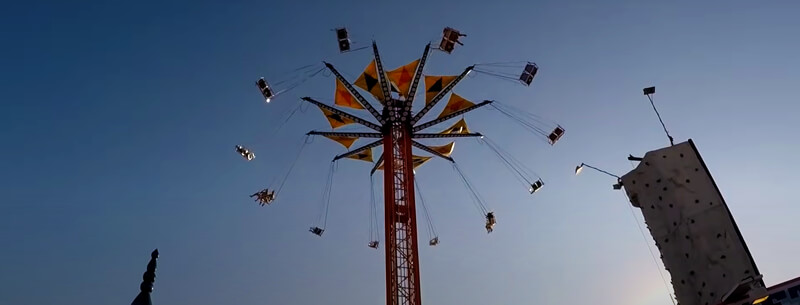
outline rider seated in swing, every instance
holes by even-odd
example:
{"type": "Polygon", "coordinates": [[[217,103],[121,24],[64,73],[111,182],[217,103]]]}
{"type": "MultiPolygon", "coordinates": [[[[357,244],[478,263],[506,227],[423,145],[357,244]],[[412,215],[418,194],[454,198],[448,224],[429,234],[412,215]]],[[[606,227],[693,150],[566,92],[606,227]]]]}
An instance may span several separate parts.
{"type": "Polygon", "coordinates": [[[486,225],[485,227],[487,231],[487,233],[491,233],[493,231],[493,227],[496,223],[496,220],[494,215],[493,212],[488,212],[486,215],[486,225]]]}
{"type": "Polygon", "coordinates": [[[250,196],[252,199],[252,197],[256,197],[256,201],[260,203],[263,206],[271,203],[275,198],[275,191],[273,190],[265,189],[263,190],[258,192],[250,196]]]}
{"type": "Polygon", "coordinates": [[[255,155],[251,152],[246,148],[240,145],[236,145],[236,151],[244,158],[249,161],[253,159],[254,159],[255,155]]]}
{"type": "Polygon", "coordinates": [[[439,241],[438,237],[435,237],[433,238],[429,241],[429,245],[432,246],[438,245],[439,241]]]}
{"type": "Polygon", "coordinates": [[[456,30],[447,26],[443,31],[443,35],[442,39],[440,43],[440,49],[449,54],[454,50],[455,44],[463,45],[463,43],[459,41],[460,37],[466,36],[466,34],[463,34],[456,30]]]}
{"type": "Polygon", "coordinates": [[[370,241],[368,244],[369,247],[372,248],[377,249],[379,244],[379,242],[377,241],[370,241]]]}

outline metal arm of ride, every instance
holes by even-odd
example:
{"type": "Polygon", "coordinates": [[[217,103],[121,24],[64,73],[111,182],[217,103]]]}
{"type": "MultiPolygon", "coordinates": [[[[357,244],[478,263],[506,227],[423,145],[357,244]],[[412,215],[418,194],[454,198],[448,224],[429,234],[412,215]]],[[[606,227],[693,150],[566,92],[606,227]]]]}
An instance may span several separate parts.
{"type": "Polygon", "coordinates": [[[345,112],[338,109],[332,107],[308,97],[303,97],[302,99],[315,105],[319,107],[332,112],[346,118],[351,119],[357,123],[376,131],[381,131],[381,127],[378,125],[365,120],[345,112]]]}
{"type": "Polygon", "coordinates": [[[384,158],[382,153],[381,155],[371,170],[370,175],[372,175],[377,171],[378,167],[382,164],[384,158]]]}
{"type": "Polygon", "coordinates": [[[486,100],[482,102],[472,106],[452,113],[440,118],[435,119],[431,121],[418,125],[413,128],[413,133],[435,125],[448,120],[459,115],[463,114],[483,106],[493,103],[494,102],[490,100],[486,100]]]}
{"type": "Polygon", "coordinates": [[[381,145],[383,140],[381,139],[376,141],[375,141],[353,150],[336,156],[333,160],[334,161],[354,155],[355,155],[367,149],[381,145]]]}
{"type": "Polygon", "coordinates": [[[377,71],[377,75],[384,97],[384,105],[388,104],[391,99],[391,92],[389,88],[388,81],[385,74],[378,50],[377,45],[375,41],[373,41],[372,44],[375,60],[377,71]]]}
{"type": "Polygon", "coordinates": [[[345,137],[358,138],[381,138],[384,136],[380,133],[362,132],[330,132],[318,131],[314,130],[308,132],[307,135],[335,136],[345,137]]]}
{"type": "Polygon", "coordinates": [[[413,101],[417,91],[419,82],[421,78],[423,71],[428,55],[430,52],[430,42],[425,48],[422,56],[416,70],[410,89],[408,93],[408,97],[406,99],[406,106],[410,106],[413,105],[413,101]]]}
{"type": "Polygon", "coordinates": [[[381,120],[381,114],[351,85],[333,66],[331,63],[324,62],[325,65],[344,86],[376,119],[381,120]]]}
{"type": "Polygon", "coordinates": [[[419,111],[413,118],[411,121],[411,125],[414,125],[448,93],[452,90],[452,88],[474,69],[474,65],[466,68],[462,73],[435,96],[430,102],[426,104],[424,108],[419,111]]]}
{"type": "Polygon", "coordinates": [[[432,149],[427,146],[412,140],[412,144],[413,146],[435,155],[451,162],[455,161],[450,157],[444,155],[432,149]]]}
{"type": "Polygon", "coordinates": [[[480,133],[455,133],[449,134],[429,133],[413,133],[412,138],[422,139],[429,138],[448,138],[469,137],[482,137],[484,136],[480,133]]]}

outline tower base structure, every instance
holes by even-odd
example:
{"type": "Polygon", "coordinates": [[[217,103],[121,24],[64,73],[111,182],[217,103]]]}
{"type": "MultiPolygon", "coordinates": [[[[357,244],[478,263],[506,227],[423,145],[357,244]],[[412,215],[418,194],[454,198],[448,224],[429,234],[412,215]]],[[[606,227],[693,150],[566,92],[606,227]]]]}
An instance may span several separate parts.
{"type": "Polygon", "coordinates": [[[411,151],[411,139],[410,126],[399,123],[392,125],[388,133],[384,137],[384,161],[384,171],[385,207],[386,265],[387,305],[421,305],[419,260],[418,251],[416,213],[414,187],[413,161],[411,151]]]}

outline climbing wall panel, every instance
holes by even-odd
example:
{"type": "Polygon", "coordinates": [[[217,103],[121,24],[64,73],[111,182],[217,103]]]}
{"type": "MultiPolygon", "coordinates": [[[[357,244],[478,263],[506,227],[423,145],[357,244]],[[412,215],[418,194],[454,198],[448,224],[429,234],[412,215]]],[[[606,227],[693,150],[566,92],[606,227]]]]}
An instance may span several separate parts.
{"type": "Polygon", "coordinates": [[[760,274],[724,200],[693,142],[689,141],[646,153],[637,167],[622,177],[625,190],[633,205],[641,210],[648,227],[661,254],[665,268],[670,272],[676,297],[681,304],[716,305],[721,301],[723,296],[743,280],[760,274]]]}

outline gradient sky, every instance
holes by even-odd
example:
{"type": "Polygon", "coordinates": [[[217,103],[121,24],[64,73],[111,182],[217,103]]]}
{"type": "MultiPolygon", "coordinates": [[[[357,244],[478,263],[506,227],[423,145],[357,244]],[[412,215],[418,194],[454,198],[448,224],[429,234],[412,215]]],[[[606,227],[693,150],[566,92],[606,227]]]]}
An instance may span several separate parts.
{"type": "MultiPolygon", "coordinates": [[[[573,168],[582,161],[621,175],[633,167],[625,158],[669,144],[641,88],[657,85],[656,103],[677,142],[693,137],[733,212],[768,285],[799,276],[796,196],[789,195],[794,181],[800,180],[800,165],[796,163],[800,110],[794,89],[800,81],[800,4],[796,1],[467,1],[242,1],[234,3],[199,1],[8,2],[0,14],[0,239],[0,304],[127,304],[134,298],[152,248],[162,251],[153,297],[156,304],[381,304],[385,302],[384,251],[368,248],[368,163],[348,160],[339,163],[326,232],[321,239],[306,231],[317,219],[330,158],[345,148],[321,137],[309,145],[275,205],[261,208],[246,197],[285,170],[307,130],[329,128],[318,109],[304,108],[278,134],[270,135],[284,112],[295,106],[302,95],[332,98],[333,79],[322,75],[266,105],[252,84],[256,78],[280,79],[296,67],[328,59],[352,78],[371,60],[369,51],[338,55],[332,27],[347,26],[357,47],[376,39],[387,67],[394,68],[418,58],[426,42],[437,39],[446,25],[469,34],[453,54],[433,53],[427,73],[456,74],[473,62],[533,60],[542,67],[532,87],[526,87],[482,75],[467,78],[455,91],[472,100],[493,99],[539,114],[566,127],[566,136],[552,148],[496,111],[484,108],[466,116],[471,128],[488,135],[545,178],[545,189],[531,197],[485,148],[470,138],[456,144],[454,156],[499,218],[494,234],[486,235],[481,218],[449,163],[436,159],[416,171],[442,244],[420,249],[423,301],[428,304],[611,304],[664,305],[672,303],[648,248],[654,241],[642,237],[624,194],[611,189],[614,179],[591,170],[574,177],[573,168]],[[253,148],[258,158],[248,164],[232,150],[237,143],[253,148]]],[[[428,234],[421,224],[421,241],[428,234]]]]}

